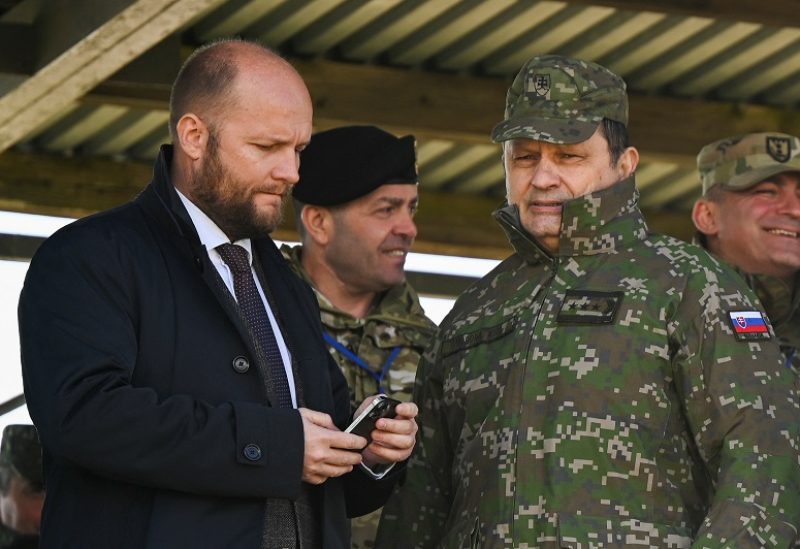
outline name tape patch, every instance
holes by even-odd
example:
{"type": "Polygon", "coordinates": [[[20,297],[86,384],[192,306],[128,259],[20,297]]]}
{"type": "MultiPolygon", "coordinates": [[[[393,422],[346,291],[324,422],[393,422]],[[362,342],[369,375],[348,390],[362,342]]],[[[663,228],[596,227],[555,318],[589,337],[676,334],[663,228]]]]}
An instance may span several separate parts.
{"type": "Polygon", "coordinates": [[[758,311],[728,311],[729,320],[735,336],[738,341],[766,340],[770,339],[769,329],[766,321],[762,313],[758,311]]]}
{"type": "Polygon", "coordinates": [[[567,290],[556,319],[558,323],[572,323],[609,324],[613,322],[618,311],[624,293],[620,291],[608,292],[581,290],[567,290]]]}

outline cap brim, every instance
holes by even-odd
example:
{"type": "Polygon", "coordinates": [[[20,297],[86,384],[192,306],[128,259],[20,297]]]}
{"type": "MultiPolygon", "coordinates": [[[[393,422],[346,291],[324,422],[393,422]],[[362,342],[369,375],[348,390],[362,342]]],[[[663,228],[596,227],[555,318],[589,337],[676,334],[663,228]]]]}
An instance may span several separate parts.
{"type": "Polygon", "coordinates": [[[494,127],[491,134],[492,141],[498,143],[509,140],[525,138],[557,144],[572,144],[582,142],[588,139],[594,134],[603,118],[599,118],[595,121],[587,121],[571,119],[541,118],[522,118],[518,117],[501,122],[494,127]]]}
{"type": "Polygon", "coordinates": [[[724,189],[738,191],[745,190],[777,174],[787,172],[800,172],[800,156],[797,162],[793,162],[784,164],[778,164],[762,167],[742,174],[734,177],[728,181],[720,184],[724,189]]]}

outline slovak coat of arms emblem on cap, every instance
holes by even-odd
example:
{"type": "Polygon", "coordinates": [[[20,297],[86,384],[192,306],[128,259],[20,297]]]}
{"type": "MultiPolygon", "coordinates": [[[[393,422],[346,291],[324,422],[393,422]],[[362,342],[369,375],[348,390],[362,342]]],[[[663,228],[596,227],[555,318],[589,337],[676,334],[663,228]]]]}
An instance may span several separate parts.
{"type": "Polygon", "coordinates": [[[767,152],[775,161],[783,163],[789,161],[791,154],[791,144],[790,139],[786,137],[768,136],[766,139],[766,148],[767,152]]]}
{"type": "Polygon", "coordinates": [[[532,78],[532,87],[536,94],[540,96],[545,96],[549,93],[551,84],[550,74],[535,74],[532,78]]]}

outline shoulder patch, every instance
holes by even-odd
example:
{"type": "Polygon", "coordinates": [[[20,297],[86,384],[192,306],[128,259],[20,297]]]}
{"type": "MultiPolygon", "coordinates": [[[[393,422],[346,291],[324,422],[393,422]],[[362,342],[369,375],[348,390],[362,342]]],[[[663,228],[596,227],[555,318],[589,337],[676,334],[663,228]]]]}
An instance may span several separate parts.
{"type": "Polygon", "coordinates": [[[734,310],[728,312],[729,320],[735,336],[738,341],[768,340],[771,338],[766,320],[761,312],[757,311],[750,311],[734,310]]]}
{"type": "Polygon", "coordinates": [[[608,324],[613,322],[618,310],[624,294],[620,291],[608,292],[581,290],[567,290],[556,319],[558,323],[575,323],[608,324]]]}

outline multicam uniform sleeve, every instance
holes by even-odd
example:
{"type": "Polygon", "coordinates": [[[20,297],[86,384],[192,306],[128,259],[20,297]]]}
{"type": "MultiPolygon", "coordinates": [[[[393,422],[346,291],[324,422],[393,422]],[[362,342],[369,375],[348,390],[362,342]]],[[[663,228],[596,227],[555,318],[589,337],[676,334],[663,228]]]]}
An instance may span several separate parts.
{"type": "Polygon", "coordinates": [[[669,333],[673,351],[672,358],[677,386],[682,395],[688,425],[704,465],[706,475],[711,493],[711,502],[694,542],[694,547],[790,547],[797,540],[800,523],[800,457],[798,453],[800,418],[797,379],[783,364],[778,346],[773,339],[766,341],[738,341],[727,314],[731,310],[761,311],[754,296],[730,271],[706,268],[690,278],[679,307],[669,322],[669,333]]]}
{"type": "Polygon", "coordinates": [[[450,510],[451,494],[451,470],[453,457],[446,417],[446,407],[443,397],[443,379],[441,365],[438,359],[441,343],[438,338],[423,356],[419,366],[412,400],[420,407],[417,419],[419,428],[414,451],[407,468],[405,480],[395,488],[395,492],[384,508],[375,547],[386,548],[436,547],[450,510]]]}

